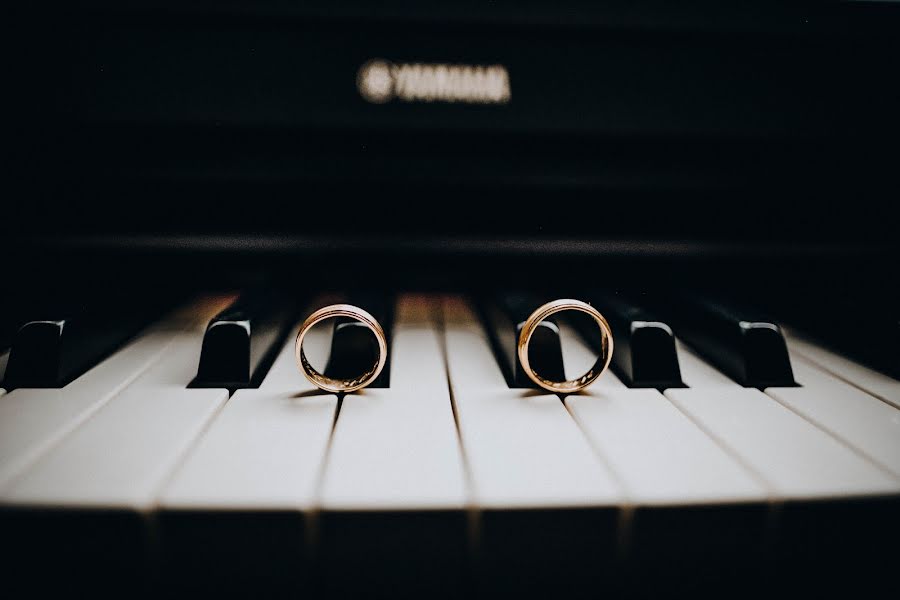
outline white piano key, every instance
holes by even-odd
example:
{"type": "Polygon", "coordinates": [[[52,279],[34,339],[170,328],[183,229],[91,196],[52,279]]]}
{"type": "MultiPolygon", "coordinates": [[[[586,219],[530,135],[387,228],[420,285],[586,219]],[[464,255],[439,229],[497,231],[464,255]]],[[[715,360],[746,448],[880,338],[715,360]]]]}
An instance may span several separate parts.
{"type": "MultiPolygon", "coordinates": [[[[589,437],[592,444],[622,483],[629,502],[633,504],[662,505],[764,500],[767,492],[763,484],[731,457],[658,391],[647,389],[629,389],[620,382],[615,385],[600,385],[611,373],[605,373],[596,384],[579,394],[566,397],[566,404],[589,437]]],[[[580,365],[590,361],[594,355],[581,338],[575,336],[571,330],[562,330],[565,356],[577,356],[580,365]]]]}
{"type": "MultiPolygon", "coordinates": [[[[319,392],[297,369],[294,354],[294,337],[290,336],[259,389],[240,390],[228,401],[178,470],[162,495],[160,503],[163,508],[188,509],[309,510],[315,500],[319,476],[331,433],[337,402],[336,396],[319,392]]],[[[316,328],[305,337],[304,346],[309,353],[327,354],[331,336],[328,328],[316,328]]]]}
{"type": "Polygon", "coordinates": [[[755,471],[773,490],[777,500],[822,498],[894,493],[900,492],[900,481],[831,436],[761,392],[733,384],[731,388],[717,387],[706,389],[670,389],[664,394],[697,422],[724,447],[728,448],[747,466],[755,471]]]}
{"type": "Polygon", "coordinates": [[[737,385],[734,381],[704,360],[691,349],[676,339],[676,346],[683,383],[691,388],[732,387],[737,385]]]}
{"type": "Polygon", "coordinates": [[[407,296],[400,299],[393,333],[390,389],[365,389],[344,398],[336,424],[325,469],[321,494],[321,506],[327,510],[371,510],[459,509],[465,505],[467,498],[461,453],[454,422],[436,316],[437,301],[423,297],[407,296]]]}
{"type": "Polygon", "coordinates": [[[641,505],[672,505],[766,500],[768,492],[763,483],[719,446],[656,390],[628,390],[613,392],[593,390],[585,394],[566,397],[566,403],[589,437],[593,445],[622,482],[629,503],[641,505]]]}
{"type": "MultiPolygon", "coordinates": [[[[290,330],[283,350],[271,366],[259,390],[265,389],[267,393],[287,393],[292,392],[299,393],[318,392],[318,388],[308,381],[298,368],[293,354],[295,341],[301,322],[290,330]]],[[[323,323],[308,332],[304,341],[304,349],[308,359],[314,365],[325,364],[330,353],[331,331],[330,323],[323,323]]],[[[320,307],[344,301],[342,297],[322,294],[312,301],[308,314],[320,307]]]]}
{"type": "Polygon", "coordinates": [[[802,387],[792,388],[767,388],[765,392],[792,410],[850,445],[900,478],[900,410],[839,379],[835,378],[801,356],[795,354],[792,359],[795,376],[802,387]]]}
{"type": "Polygon", "coordinates": [[[534,390],[509,389],[491,351],[487,337],[470,308],[460,299],[449,299],[444,304],[446,345],[450,379],[457,410],[460,431],[474,486],[474,499],[479,508],[527,508],[604,506],[620,504],[622,500],[620,489],[607,467],[596,455],[587,440],[556,395],[534,390]]]}
{"type": "Polygon", "coordinates": [[[201,298],[175,311],[141,334],[136,339],[66,386],[59,389],[17,389],[0,399],[0,491],[9,486],[12,481],[40,457],[136,379],[169,351],[179,336],[201,334],[208,320],[233,300],[233,296],[213,296],[201,298]]]}
{"type": "MultiPolygon", "coordinates": [[[[564,366],[567,378],[572,379],[579,377],[586,372],[591,365],[597,360],[598,354],[591,349],[574,328],[563,322],[558,323],[560,331],[560,340],[564,366]]],[[[629,388],[608,368],[594,383],[590,388],[596,390],[624,390],[629,388]]]]}
{"type": "Polygon", "coordinates": [[[227,390],[185,388],[194,376],[202,340],[203,328],[198,326],[192,331],[175,332],[162,357],[135,381],[100,407],[82,424],[59,442],[16,480],[0,497],[3,503],[56,507],[143,509],[149,508],[156,493],[194,440],[227,398],[227,390]]]}
{"type": "Polygon", "coordinates": [[[874,370],[808,340],[792,330],[787,330],[785,334],[791,351],[806,358],[833,375],[900,409],[900,381],[880,372],[874,370]]]}

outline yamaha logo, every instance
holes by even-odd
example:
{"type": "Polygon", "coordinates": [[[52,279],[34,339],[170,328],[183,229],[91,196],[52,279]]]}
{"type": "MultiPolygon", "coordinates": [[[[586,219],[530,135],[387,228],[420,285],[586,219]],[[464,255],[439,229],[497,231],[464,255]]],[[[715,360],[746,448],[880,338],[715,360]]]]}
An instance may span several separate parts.
{"type": "Polygon", "coordinates": [[[373,59],[362,65],[357,75],[357,85],[360,95],[370,103],[383,104],[395,99],[406,102],[437,102],[483,104],[507,104],[511,98],[509,74],[503,65],[477,65],[414,63],[394,63],[380,59],[373,59]]]}

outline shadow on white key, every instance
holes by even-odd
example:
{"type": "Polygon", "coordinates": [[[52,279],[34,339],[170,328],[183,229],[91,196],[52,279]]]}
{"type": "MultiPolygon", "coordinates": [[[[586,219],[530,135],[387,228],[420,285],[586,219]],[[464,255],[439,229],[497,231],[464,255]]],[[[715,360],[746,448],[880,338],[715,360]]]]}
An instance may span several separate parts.
{"type": "Polygon", "coordinates": [[[629,502],[644,505],[672,505],[753,501],[765,501],[767,493],[761,482],[729,455],[657,391],[636,389],[616,392],[589,392],[567,398],[566,402],[591,439],[594,445],[623,481],[629,502]]]}
{"type": "MultiPolygon", "coordinates": [[[[566,397],[566,404],[587,434],[592,444],[623,483],[626,496],[630,504],[669,505],[757,501],[766,501],[767,493],[761,482],[722,449],[657,390],[627,388],[612,372],[607,370],[595,384],[581,393],[566,397]]],[[[566,364],[588,365],[596,356],[573,330],[561,326],[563,348],[566,364]]]]}
{"type": "Polygon", "coordinates": [[[730,388],[690,389],[675,389],[664,392],[672,401],[718,441],[767,482],[778,500],[820,499],[896,493],[900,491],[900,481],[811,423],[758,390],[743,388],[735,384],[730,388]]]}
{"type": "MultiPolygon", "coordinates": [[[[590,388],[566,398],[566,404],[589,438],[596,451],[610,467],[622,484],[626,500],[632,509],[626,541],[629,564],[639,567],[631,575],[628,588],[646,595],[683,594],[691,591],[679,586],[688,582],[682,575],[702,560],[709,585],[716,577],[725,582],[738,567],[759,566],[763,559],[763,546],[768,510],[768,491],[763,483],[724,450],[657,390],[626,388],[612,372],[607,372],[590,388]]],[[[572,329],[562,328],[561,334],[568,377],[578,374],[568,372],[572,364],[580,372],[597,357],[572,329]]]]}
{"type": "MultiPolygon", "coordinates": [[[[825,590],[831,595],[847,592],[859,596],[874,596],[891,584],[891,574],[895,571],[893,545],[900,533],[898,485],[896,483],[888,495],[863,495],[856,498],[836,498],[821,502],[789,502],[781,509],[779,543],[773,554],[776,563],[782,567],[779,576],[804,594],[825,590]],[[811,580],[817,587],[811,590],[811,580]]],[[[900,472],[900,412],[888,400],[895,397],[890,389],[897,384],[885,376],[808,342],[802,341],[788,333],[786,338],[796,379],[801,388],[769,388],[764,391],[789,409],[870,461],[896,480],[900,472]],[[880,399],[870,394],[881,393],[880,399]]]]}
{"type": "MultiPolygon", "coordinates": [[[[297,369],[294,353],[294,335],[289,337],[259,389],[238,390],[216,417],[163,491],[159,504],[165,509],[308,510],[312,508],[316,493],[316,487],[331,432],[338,397],[317,390],[297,369]]],[[[331,337],[326,328],[318,328],[307,335],[304,345],[311,354],[315,345],[326,352],[331,337]]]]}
{"type": "MultiPolygon", "coordinates": [[[[192,581],[203,587],[196,592],[216,592],[283,593],[309,585],[308,519],[315,502],[319,480],[334,420],[338,397],[317,390],[297,369],[294,353],[294,335],[290,335],[259,389],[238,390],[221,410],[162,492],[160,521],[164,579],[175,587],[192,581]]],[[[309,356],[327,356],[331,336],[329,327],[314,328],[306,337],[304,345],[309,356]]]]}
{"type": "MultiPolygon", "coordinates": [[[[881,539],[893,539],[900,528],[897,517],[896,497],[900,489],[900,480],[838,438],[759,390],[718,384],[711,375],[696,367],[687,383],[698,387],[667,390],[665,395],[766,483],[777,506],[771,522],[773,537],[767,548],[769,579],[787,592],[810,593],[811,583],[831,593],[845,586],[856,593],[863,582],[879,580],[871,576],[889,568],[880,549],[881,539]]],[[[804,367],[795,359],[794,372],[803,384],[804,367]]],[[[789,393],[806,388],[779,388],[777,394],[789,393]]],[[[749,596],[758,596],[764,590],[750,590],[749,596]]],[[[827,411],[828,407],[817,407],[816,412],[827,411]]]]}
{"type": "Polygon", "coordinates": [[[620,487],[556,395],[537,390],[509,389],[490,346],[486,333],[468,304],[456,297],[444,302],[444,313],[447,359],[462,441],[473,485],[473,501],[479,517],[479,561],[480,585],[488,586],[499,595],[527,591],[573,592],[586,582],[581,577],[589,572],[601,577],[615,560],[619,507],[623,501],[620,487]]]}
{"type": "MultiPolygon", "coordinates": [[[[53,592],[55,586],[74,589],[91,589],[102,595],[128,587],[138,594],[145,589],[149,559],[149,511],[159,487],[227,396],[226,390],[189,390],[185,387],[195,374],[205,324],[222,306],[207,306],[201,319],[195,309],[170,332],[158,358],[131,383],[113,396],[43,454],[2,492],[5,539],[17,549],[10,570],[32,590],[53,592]],[[36,565],[52,565],[53,577],[45,577],[34,571],[36,565]],[[103,576],[98,578],[95,565],[103,565],[103,576]]],[[[41,417],[34,424],[59,426],[60,420],[41,417]]],[[[59,405],[48,399],[34,405],[48,410],[59,405]]],[[[82,380],[92,381],[93,370],[69,385],[77,387],[82,380]]]]}
{"type": "Polygon", "coordinates": [[[843,383],[810,365],[802,351],[812,352],[814,348],[787,334],[787,342],[796,376],[801,388],[768,388],[765,393],[786,405],[773,404],[769,397],[756,390],[740,387],[684,346],[679,346],[679,356],[688,390],[671,390],[665,393],[672,399],[771,483],[777,497],[800,498],[831,497],[893,492],[897,487],[883,471],[887,468],[896,473],[898,463],[896,410],[843,383]],[[873,459],[868,460],[860,456],[860,452],[873,459]]]}
{"type": "Polygon", "coordinates": [[[35,506],[143,510],[151,507],[159,487],[209,420],[227,398],[227,391],[214,389],[185,389],[196,371],[196,362],[202,340],[202,330],[191,333],[179,333],[166,349],[164,357],[153,365],[134,382],[99,409],[84,423],[61,441],[18,479],[2,496],[4,503],[35,506]]]}
{"type": "Polygon", "coordinates": [[[422,297],[404,297],[399,303],[393,334],[390,389],[365,389],[344,398],[334,434],[321,492],[321,505],[324,510],[414,509],[461,509],[466,503],[464,472],[453,416],[435,313],[438,303],[422,297]]]}
{"type": "Polygon", "coordinates": [[[872,369],[821,346],[805,338],[797,332],[789,330],[784,333],[792,353],[801,356],[814,363],[824,370],[871,395],[891,404],[896,408],[900,408],[900,381],[880,372],[872,369]]]}
{"type": "MultiPolygon", "coordinates": [[[[232,296],[201,298],[175,311],[140,334],[137,338],[61,389],[18,389],[0,398],[0,494],[33,463],[114,397],[131,384],[149,368],[162,359],[184,337],[194,338],[214,315],[233,300],[232,296]]],[[[76,469],[72,476],[84,475],[84,470],[76,469]]]]}
{"type": "MultiPolygon", "coordinates": [[[[445,303],[445,320],[447,355],[451,383],[458,414],[461,435],[474,482],[474,499],[479,508],[535,508],[615,505],[621,501],[620,489],[604,464],[596,455],[556,395],[539,390],[509,389],[491,351],[487,337],[473,312],[461,300],[451,300],[445,303]]],[[[603,387],[615,388],[618,382],[607,381],[603,387]]]]}
{"type": "Polygon", "coordinates": [[[467,545],[466,508],[468,495],[461,452],[455,426],[438,326],[438,300],[424,296],[403,296],[399,299],[392,336],[390,388],[362,390],[344,397],[335,426],[320,492],[320,548],[323,578],[329,592],[352,595],[391,594],[398,577],[408,589],[419,589],[423,594],[432,592],[433,581],[440,580],[448,586],[458,585],[467,545]]]}
{"type": "Polygon", "coordinates": [[[679,340],[676,340],[676,347],[683,383],[691,389],[722,387],[731,388],[740,386],[733,380],[708,363],[695,352],[679,340]]]}
{"type": "MultiPolygon", "coordinates": [[[[900,479],[900,410],[833,376],[803,356],[792,352],[792,362],[796,378],[802,387],[790,388],[767,388],[765,392],[798,414],[857,450],[900,479]]],[[[789,348],[793,351],[793,340],[788,340],[789,348]]]]}

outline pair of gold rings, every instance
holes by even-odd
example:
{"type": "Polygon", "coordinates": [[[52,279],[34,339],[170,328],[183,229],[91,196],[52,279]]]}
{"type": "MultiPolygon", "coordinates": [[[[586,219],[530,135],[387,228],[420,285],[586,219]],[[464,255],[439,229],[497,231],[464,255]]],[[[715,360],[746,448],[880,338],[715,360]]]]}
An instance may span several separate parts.
{"type": "MultiPolygon", "coordinates": [[[[608,368],[613,352],[613,337],[608,323],[601,313],[587,303],[572,299],[560,299],[546,303],[532,313],[521,328],[517,344],[517,355],[523,369],[529,378],[538,386],[554,393],[569,394],[584,389],[595,381],[608,368]],[[596,362],[586,373],[575,379],[559,382],[546,379],[532,368],[529,358],[529,345],[532,337],[539,324],[551,316],[566,311],[583,312],[592,318],[601,331],[601,348],[596,362]]],[[[364,388],[377,378],[385,365],[387,356],[387,343],[383,328],[371,314],[361,308],[348,304],[334,304],[320,309],[311,314],[300,327],[295,344],[295,356],[298,367],[308,380],[322,390],[333,393],[349,393],[364,388]],[[371,368],[351,379],[335,379],[318,372],[309,362],[303,349],[304,338],[311,328],[322,321],[337,317],[347,317],[357,320],[369,329],[375,337],[378,345],[378,358],[371,368]]]]}

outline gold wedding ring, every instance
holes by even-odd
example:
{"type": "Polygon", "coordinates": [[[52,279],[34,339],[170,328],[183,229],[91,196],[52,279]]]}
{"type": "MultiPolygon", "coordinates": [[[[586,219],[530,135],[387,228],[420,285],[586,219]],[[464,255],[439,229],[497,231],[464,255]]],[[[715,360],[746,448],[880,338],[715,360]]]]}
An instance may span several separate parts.
{"type": "Polygon", "coordinates": [[[306,377],[309,381],[324,391],[335,393],[349,393],[364,388],[377,378],[386,363],[387,353],[387,345],[384,331],[376,319],[368,312],[358,307],[348,304],[335,304],[321,308],[310,315],[301,326],[295,342],[295,356],[298,368],[306,377]],[[338,317],[349,317],[365,325],[375,336],[378,346],[378,358],[376,363],[362,374],[351,379],[334,379],[325,376],[312,367],[307,358],[303,349],[303,340],[308,331],[317,324],[325,320],[338,317]]]}
{"type": "Polygon", "coordinates": [[[533,382],[542,388],[555,393],[567,394],[576,392],[587,387],[597,379],[608,367],[613,353],[613,342],[612,333],[608,323],[601,313],[587,303],[573,299],[559,299],[547,303],[535,310],[526,321],[521,330],[518,341],[517,352],[520,363],[524,371],[533,382]],[[539,324],[554,314],[571,310],[578,311],[590,315],[601,330],[601,344],[600,353],[594,365],[584,374],[576,379],[559,382],[549,380],[541,376],[533,370],[529,362],[528,349],[531,338],[539,324]]]}

